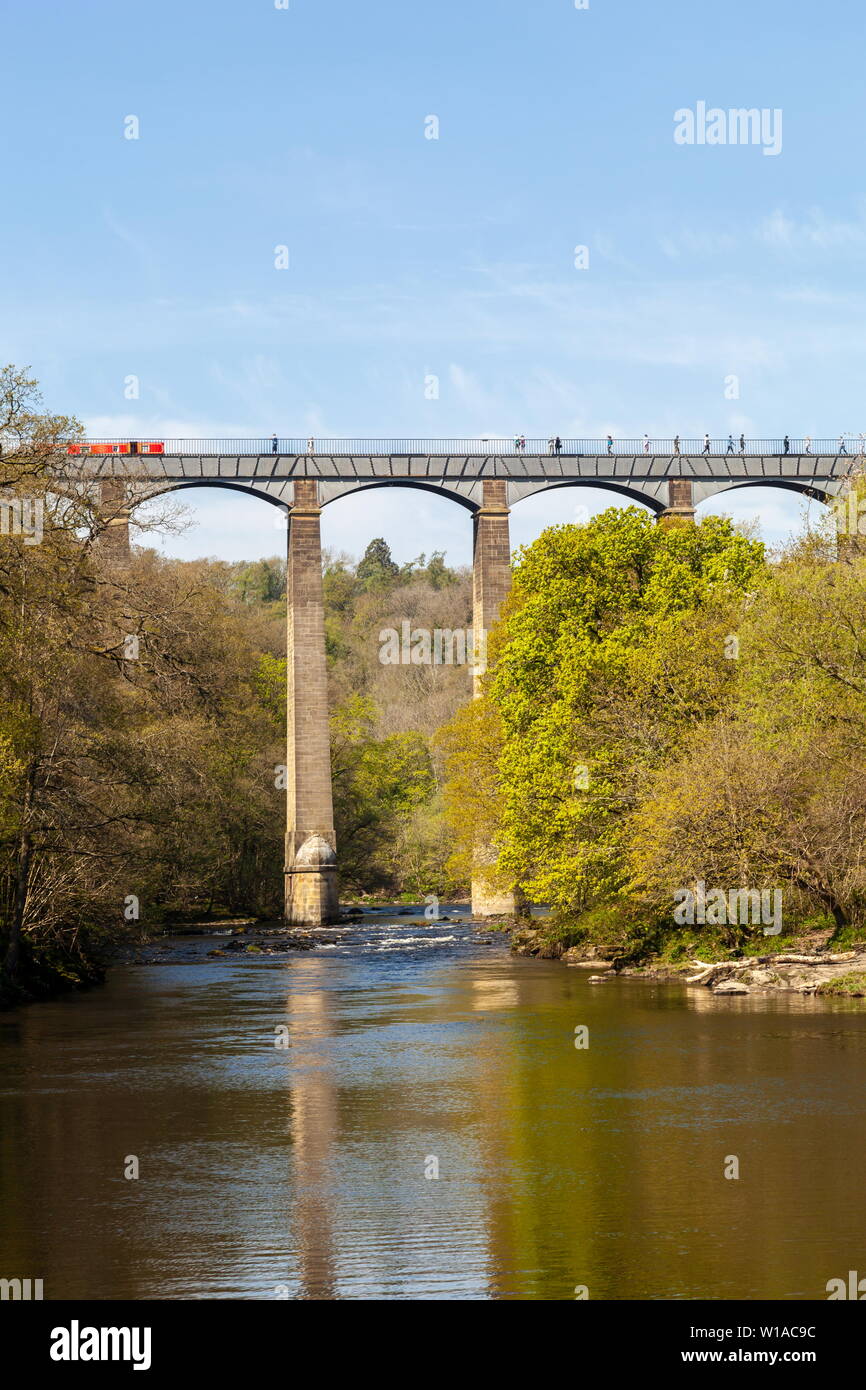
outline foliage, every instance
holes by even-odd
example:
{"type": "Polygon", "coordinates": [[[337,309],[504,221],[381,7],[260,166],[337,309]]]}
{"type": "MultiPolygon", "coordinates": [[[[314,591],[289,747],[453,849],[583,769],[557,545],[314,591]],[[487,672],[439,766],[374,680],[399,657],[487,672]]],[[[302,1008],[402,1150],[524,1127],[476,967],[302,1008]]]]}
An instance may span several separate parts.
{"type": "Polygon", "coordinates": [[[457,739],[462,758],[461,781],[474,780],[487,800],[483,818],[499,848],[498,871],[530,898],[576,913],[621,891],[627,880],[628,817],[644,794],[652,773],[682,741],[689,727],[723,705],[735,665],[725,658],[725,639],[764,563],[761,545],[737,535],[729,522],[715,517],[698,527],[665,529],[636,508],[612,509],[585,525],[551,527],[519,555],[512,594],[490,646],[492,665],[480,704],[489,708],[459,718],[448,738],[457,739]],[[484,741],[473,754],[466,719],[477,726],[501,730],[498,754],[484,741]],[[495,756],[498,776],[490,774],[495,756]]]}
{"type": "MultiPolygon", "coordinates": [[[[826,526],[799,538],[777,563],[768,564],[758,543],[736,532],[729,520],[710,517],[698,526],[664,528],[634,509],[607,512],[586,526],[553,527],[520,554],[511,597],[490,643],[492,666],[480,700],[458,714],[440,736],[449,775],[445,803],[458,853],[466,863],[479,842],[498,846],[491,873],[554,910],[549,929],[556,939],[593,940],[627,956],[674,950],[690,934],[673,921],[674,893],[702,880],[709,888],[781,890],[785,938],[815,914],[827,916],[839,941],[866,924],[866,591],[866,562],[855,545],[839,545],[826,526]]],[[[758,937],[769,950],[776,943],[752,923],[732,922],[718,928],[720,948],[750,950],[758,937]]]]}
{"type": "Polygon", "coordinates": [[[743,620],[737,688],[726,712],[696,729],[679,757],[659,772],[651,793],[635,819],[635,867],[638,876],[658,894],[668,889],[674,875],[682,884],[697,873],[718,883],[783,886],[794,915],[818,908],[830,913],[838,931],[866,919],[866,700],[866,655],[861,642],[866,609],[866,560],[838,563],[798,553],[778,565],[743,620]]]}
{"type": "MultiPolygon", "coordinates": [[[[152,929],[173,918],[212,913],[279,914],[282,910],[285,797],[274,772],[285,759],[285,561],[277,558],[246,564],[171,561],[140,547],[126,558],[99,544],[105,524],[94,497],[62,488],[67,442],[82,433],[73,418],[45,415],[36,386],[26,373],[9,367],[0,372],[0,459],[7,500],[22,497],[40,505],[44,526],[40,544],[6,524],[0,537],[0,997],[16,999],[96,976],[92,950],[105,939],[152,929]]],[[[349,892],[444,892],[449,889],[437,767],[429,746],[435,727],[467,696],[468,671],[384,670],[378,659],[380,626],[407,620],[456,625],[466,606],[466,578],[444,567],[441,556],[398,567],[380,541],[361,564],[329,558],[325,580],[327,621],[343,666],[332,667],[334,787],[345,887],[349,892]]]]}

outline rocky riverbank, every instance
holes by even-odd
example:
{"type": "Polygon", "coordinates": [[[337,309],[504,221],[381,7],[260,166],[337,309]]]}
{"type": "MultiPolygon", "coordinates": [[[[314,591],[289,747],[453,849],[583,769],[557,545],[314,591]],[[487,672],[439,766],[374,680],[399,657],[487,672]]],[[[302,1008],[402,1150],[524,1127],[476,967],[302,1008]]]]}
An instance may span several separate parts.
{"type": "Polygon", "coordinates": [[[781,992],[866,997],[866,948],[834,952],[821,948],[747,956],[732,956],[727,959],[709,962],[696,957],[674,963],[654,959],[639,965],[630,965],[615,959],[605,959],[591,946],[582,945],[564,948],[561,943],[546,937],[544,931],[519,928],[512,933],[512,952],[518,955],[560,960],[569,967],[593,971],[589,977],[590,983],[603,983],[618,976],[673,980],[720,995],[737,995],[781,992]]]}

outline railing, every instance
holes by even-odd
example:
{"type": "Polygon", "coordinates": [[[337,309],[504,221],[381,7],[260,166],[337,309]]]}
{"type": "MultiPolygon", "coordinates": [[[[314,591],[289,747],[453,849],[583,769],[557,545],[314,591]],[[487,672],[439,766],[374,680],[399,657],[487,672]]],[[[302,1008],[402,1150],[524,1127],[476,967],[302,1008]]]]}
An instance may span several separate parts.
{"type": "Polygon", "coordinates": [[[483,437],[432,439],[377,438],[373,439],[271,437],[236,439],[112,439],[88,440],[86,444],[70,445],[70,453],[220,456],[305,456],[319,454],[330,456],[516,456],[657,456],[724,457],[759,456],[860,455],[866,452],[866,437],[847,433],[833,438],[789,438],[787,449],[784,439],[710,439],[708,443],[702,438],[659,439],[562,438],[557,446],[556,439],[483,437]]]}

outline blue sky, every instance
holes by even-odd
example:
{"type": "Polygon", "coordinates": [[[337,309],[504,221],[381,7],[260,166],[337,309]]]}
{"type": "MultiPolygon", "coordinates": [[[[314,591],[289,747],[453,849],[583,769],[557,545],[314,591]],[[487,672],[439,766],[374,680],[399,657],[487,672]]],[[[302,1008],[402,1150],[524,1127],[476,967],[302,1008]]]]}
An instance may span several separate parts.
{"type": "MultiPolygon", "coordinates": [[[[861,66],[866,12],[850,0],[733,0],[711,6],[676,0],[590,0],[586,11],[569,0],[291,0],[287,11],[266,0],[149,0],[144,4],[10,0],[4,11],[4,78],[0,90],[6,181],[0,236],[0,358],[32,366],[53,409],[75,411],[94,435],[320,436],[601,435],[834,435],[864,426],[866,195],[862,166],[861,66]],[[674,144],[674,112],[697,105],[781,109],[783,149],[674,144]],[[574,246],[589,247],[589,269],[575,269],[574,246]],[[129,375],[140,378],[140,399],[124,399],[129,375]],[[277,245],[289,247],[289,269],[274,268],[277,245]],[[439,399],[425,398],[427,375],[439,376],[439,399]],[[139,119],[139,139],[123,138],[128,115],[139,119]],[[439,118],[439,139],[424,138],[429,115],[439,118]],[[738,377],[739,398],[725,397],[729,376],[738,377]]],[[[439,547],[455,562],[468,560],[470,528],[464,511],[415,491],[381,491],[325,509],[325,542],[358,554],[373,535],[384,534],[400,559],[439,547]]],[[[165,543],[174,554],[272,554],[280,543],[269,506],[224,493],[186,492],[199,526],[165,543]]],[[[570,490],[520,504],[514,511],[515,543],[609,495],[570,490]]],[[[779,539],[801,516],[796,495],[735,492],[721,504],[735,516],[760,515],[768,538],[779,539]]]]}

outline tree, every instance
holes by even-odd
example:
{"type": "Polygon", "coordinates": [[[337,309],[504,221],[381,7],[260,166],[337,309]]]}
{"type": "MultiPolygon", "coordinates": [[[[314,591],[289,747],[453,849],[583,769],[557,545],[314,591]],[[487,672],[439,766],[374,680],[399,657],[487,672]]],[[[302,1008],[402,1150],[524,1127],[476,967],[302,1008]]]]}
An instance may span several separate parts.
{"type": "Polygon", "coordinates": [[[357,580],[363,589],[368,590],[386,587],[396,579],[400,572],[400,567],[394,562],[388,544],[381,538],[376,538],[369,543],[356,571],[357,580]]]}
{"type": "Polygon", "coordinates": [[[498,872],[528,897],[574,913],[619,891],[627,879],[627,817],[640,797],[651,769],[664,761],[693,725],[726,700],[736,663],[726,659],[726,642],[743,598],[763,568],[762,546],[736,534],[729,521],[712,517],[699,526],[665,529],[636,508],[609,510],[585,526],[554,526],[521,552],[511,595],[489,643],[491,666],[481,699],[495,705],[502,731],[497,788],[490,790],[488,748],[474,756],[464,739],[463,785],[470,777],[487,788],[486,805],[498,804],[497,822],[491,838],[499,847],[498,872]]]}
{"type": "MultiPolygon", "coordinates": [[[[405,733],[378,740],[371,733],[375,712],[370,701],[357,695],[336,711],[332,719],[332,767],[336,831],[340,854],[341,881],[348,888],[402,891],[406,880],[400,846],[406,822],[414,819],[416,811],[430,803],[436,784],[428,749],[419,734],[405,733]]],[[[412,864],[416,878],[419,869],[417,856],[412,864]]],[[[439,874],[439,866],[431,866],[432,873],[439,874]]]]}
{"type": "Polygon", "coordinates": [[[72,416],[50,414],[45,411],[37,381],[28,375],[29,369],[7,365],[0,369],[0,487],[7,488],[16,486],[29,479],[46,478],[52,468],[56,474],[65,458],[63,450],[66,444],[82,437],[83,431],[79,422],[72,416]]]}
{"type": "Polygon", "coordinates": [[[737,688],[730,708],[697,730],[677,758],[658,770],[634,819],[633,866],[636,884],[660,901],[691,877],[713,878],[718,887],[783,885],[793,896],[794,911],[820,910],[831,916],[837,930],[866,919],[866,649],[861,638],[866,624],[866,561],[848,551],[848,563],[834,564],[812,546],[797,545],[762,585],[741,623],[737,688]]]}

